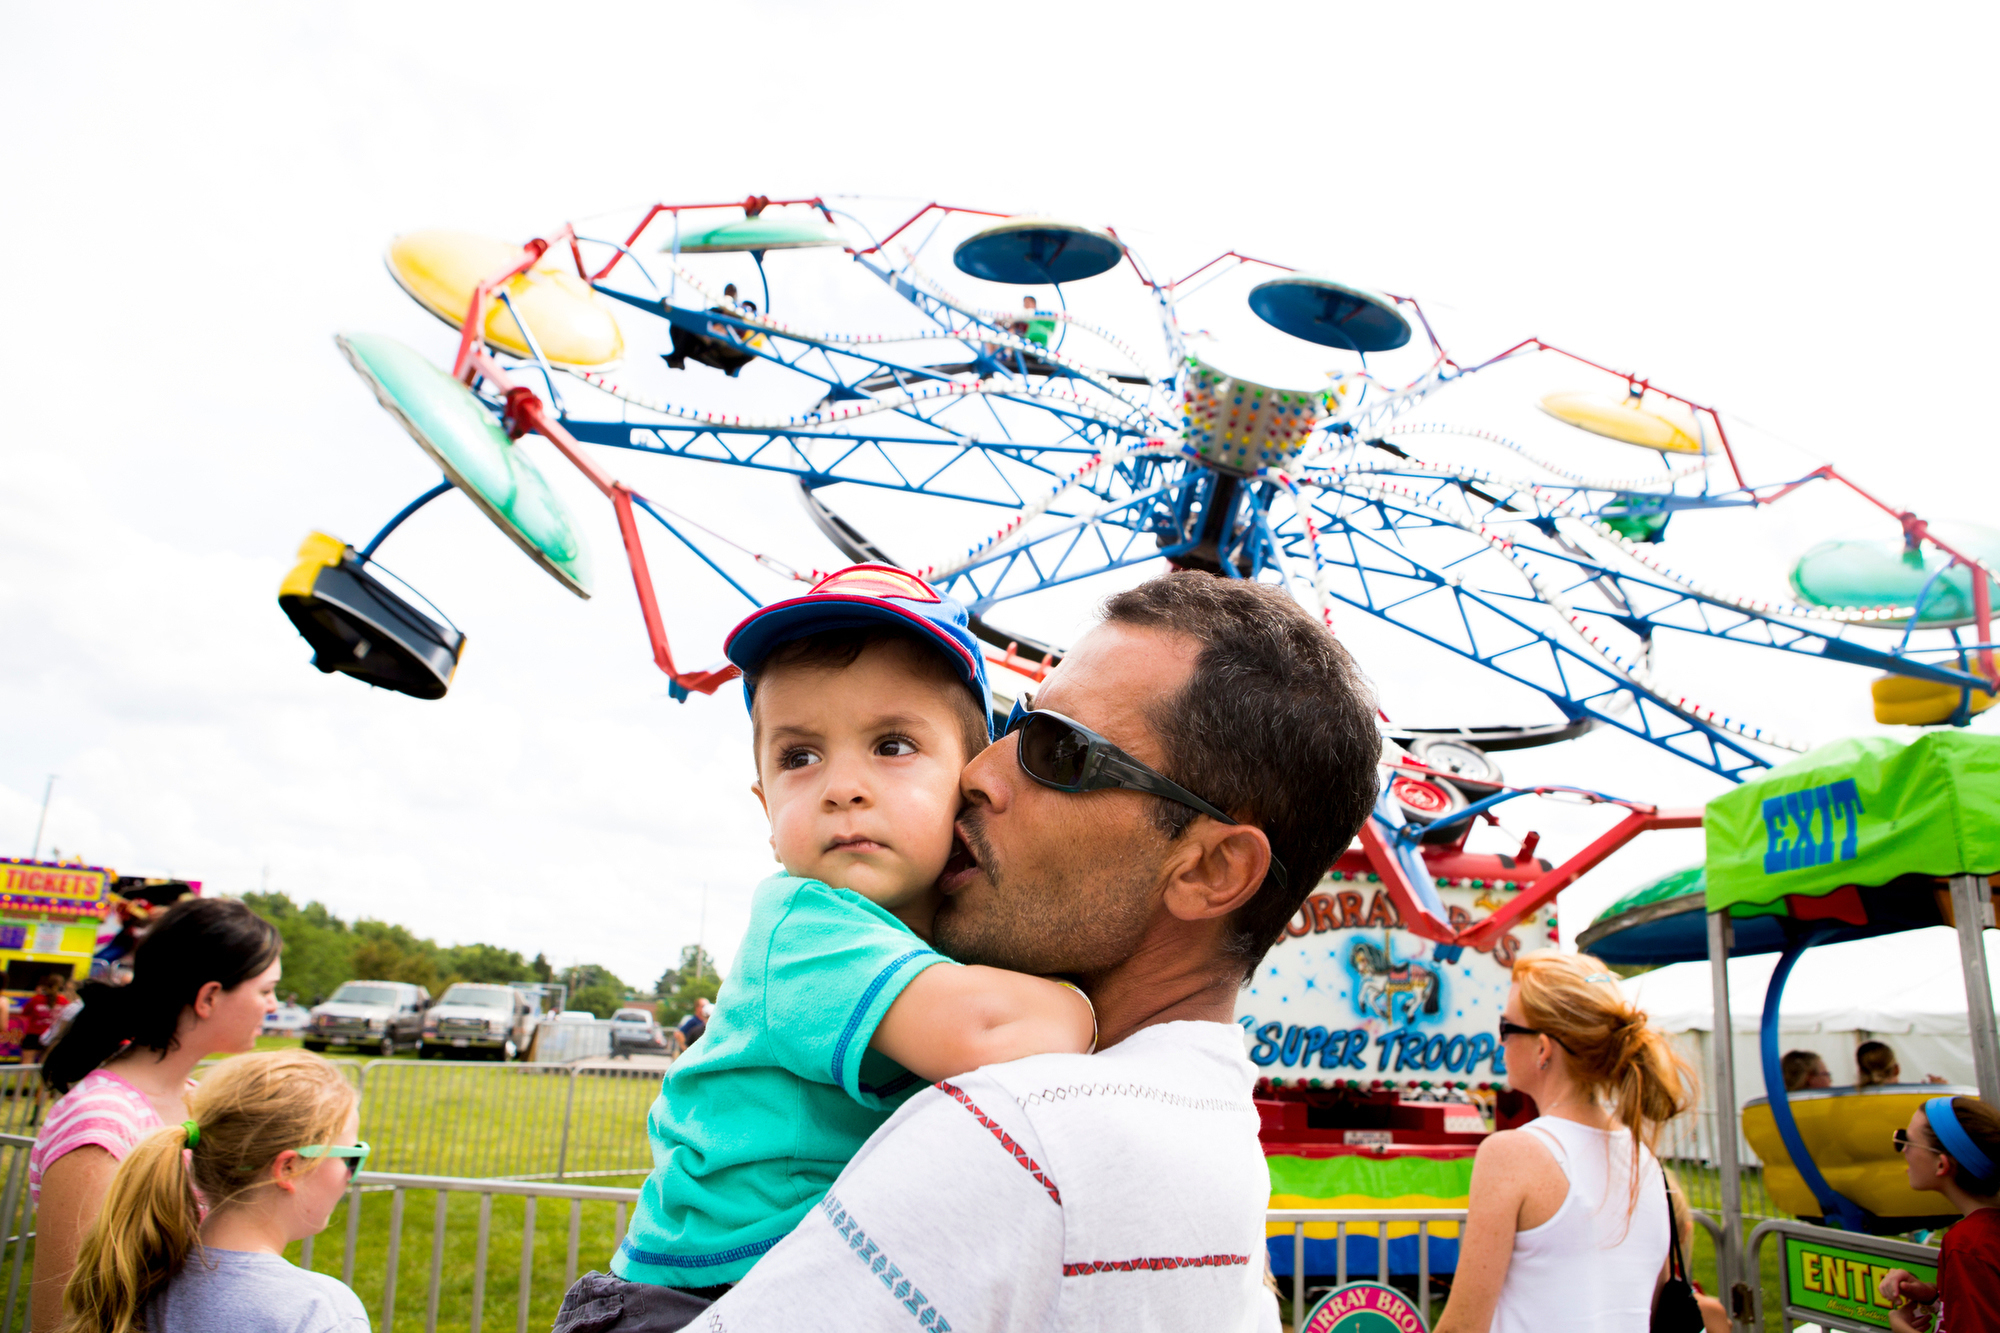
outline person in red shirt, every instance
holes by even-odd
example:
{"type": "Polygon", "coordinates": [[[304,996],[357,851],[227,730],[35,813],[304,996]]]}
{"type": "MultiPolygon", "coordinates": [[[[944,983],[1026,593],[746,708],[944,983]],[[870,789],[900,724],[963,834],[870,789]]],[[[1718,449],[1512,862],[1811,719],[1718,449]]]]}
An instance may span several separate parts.
{"type": "Polygon", "coordinates": [[[1908,1129],[1896,1131],[1896,1146],[1905,1159],[1908,1183],[1912,1189],[1942,1193],[1965,1217],[1947,1230],[1938,1259],[1937,1284],[1922,1283],[1906,1270],[1893,1268],[1879,1283],[1881,1297],[1899,1306],[1890,1313],[1894,1333],[2000,1333],[2000,1115],[1978,1098],[1938,1096],[1913,1115],[1908,1129]]]}
{"type": "Polygon", "coordinates": [[[45,973],[40,980],[36,990],[23,1005],[24,1033],[22,1044],[22,1061],[27,1064],[38,1064],[47,1045],[45,1039],[54,1023],[56,1012],[61,1006],[62,977],[56,973],[45,973]]]}

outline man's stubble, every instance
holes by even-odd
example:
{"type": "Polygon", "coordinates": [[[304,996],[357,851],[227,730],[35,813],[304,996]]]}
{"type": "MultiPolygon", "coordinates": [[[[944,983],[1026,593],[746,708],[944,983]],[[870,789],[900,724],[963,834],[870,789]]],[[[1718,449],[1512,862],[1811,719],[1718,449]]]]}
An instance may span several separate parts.
{"type": "Polygon", "coordinates": [[[985,814],[975,808],[962,812],[959,827],[986,883],[982,887],[945,899],[934,921],[934,939],[938,949],[959,962],[999,967],[1031,974],[1089,976],[1110,970],[1135,954],[1153,917],[1160,866],[1158,852],[1134,847],[1112,850],[1107,845],[1124,839],[1080,837],[1070,844],[1076,852],[1059,873],[1048,868],[1018,867],[1002,871],[984,829],[985,814]]]}

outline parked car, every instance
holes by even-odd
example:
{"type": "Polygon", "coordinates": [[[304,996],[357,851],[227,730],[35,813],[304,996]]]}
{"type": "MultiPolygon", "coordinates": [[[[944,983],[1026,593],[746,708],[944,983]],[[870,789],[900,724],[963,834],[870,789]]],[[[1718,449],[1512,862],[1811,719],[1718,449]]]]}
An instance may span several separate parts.
{"type": "Polygon", "coordinates": [[[599,1021],[597,1017],[593,1012],[585,1010],[565,1010],[550,1016],[546,1021],[565,1023],[594,1023],[599,1021]]]}
{"type": "Polygon", "coordinates": [[[636,1007],[618,1009],[611,1018],[612,1055],[653,1054],[666,1052],[668,1046],[666,1038],[652,1010],[636,1007]]]}
{"type": "Polygon", "coordinates": [[[312,1013],[298,1004],[285,1004],[263,1018],[261,1031],[268,1035],[291,1035],[305,1032],[312,1024],[312,1013]]]}
{"type": "Polygon", "coordinates": [[[517,1058],[526,1049],[534,1018],[534,1007],[526,995],[506,985],[463,982],[451,986],[430,1010],[423,1025],[422,1057],[435,1058],[461,1052],[509,1061],[517,1058]]]}
{"type": "Polygon", "coordinates": [[[324,1052],[333,1046],[373,1051],[387,1058],[402,1048],[416,1049],[421,1045],[429,994],[424,988],[408,983],[384,981],[351,981],[342,985],[326,1003],[313,1007],[302,1045],[309,1051],[324,1052]]]}

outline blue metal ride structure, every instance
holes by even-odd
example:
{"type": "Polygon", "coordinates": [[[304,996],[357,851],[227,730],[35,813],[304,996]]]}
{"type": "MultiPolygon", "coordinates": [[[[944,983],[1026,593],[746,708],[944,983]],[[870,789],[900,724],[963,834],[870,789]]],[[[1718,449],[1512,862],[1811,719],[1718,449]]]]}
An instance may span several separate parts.
{"type": "MultiPolygon", "coordinates": [[[[1784,742],[1672,692],[1654,673],[1653,644],[1668,633],[1845,662],[1968,690],[1987,685],[1972,664],[1992,646],[1919,624],[1916,608],[1845,610],[1735,598],[1665,568],[1648,540],[1677,511],[1763,505],[1831,469],[1758,487],[1743,481],[1717,415],[1706,407],[1701,456],[1639,481],[1582,477],[1528,457],[1519,477],[1415,457],[1416,438],[1458,435],[1526,454],[1514,441],[1425,418],[1422,408],[1469,376],[1524,355],[1562,351],[1533,339],[1478,365],[1453,360],[1412,298],[1359,293],[1322,280],[1279,277],[1285,299],[1321,297],[1334,325],[1346,308],[1372,322],[1379,347],[1387,313],[1430,342],[1430,363],[1415,379],[1389,385],[1367,371],[1368,343],[1301,332],[1356,359],[1324,392],[1297,448],[1226,466],[1190,426],[1191,379],[1209,372],[1189,350],[1178,312],[1196,276],[1264,262],[1231,253],[1177,281],[1156,280],[1120,241],[1110,262],[1144,283],[1157,315],[1163,356],[1154,364],[1068,310],[1063,282],[1103,272],[1104,232],[1045,220],[1007,220],[958,245],[963,270],[1055,287],[1060,311],[1000,312],[956,299],[918,265],[940,228],[972,211],[929,205],[878,242],[855,216],[818,199],[786,202],[850,229],[844,257],[915,311],[919,327],[901,334],[803,330],[708,291],[670,241],[665,259],[635,248],[657,218],[707,206],[655,206],[623,242],[562,233],[596,293],[667,324],[679,350],[718,366],[769,365],[820,391],[812,410],[759,420],[678,405],[544,358],[530,333],[531,356],[502,359],[545,389],[564,428],[585,444],[795,476],[817,525],[852,558],[888,558],[825,503],[827,488],[845,486],[991,507],[1004,519],[996,533],[952,558],[909,567],[968,604],[981,623],[1010,600],[1155,561],[1282,584],[1329,616],[1343,608],[1376,617],[1547,697],[1572,735],[1593,725],[1618,729],[1732,781],[1755,775],[1784,742]],[[1092,337],[1115,353],[1116,370],[1063,349],[1092,337]],[[891,253],[892,242],[927,219],[931,234],[891,253]],[[1901,640],[1879,647],[1861,634],[1902,625],[1901,640]],[[890,352],[950,348],[950,363],[890,352]],[[583,264],[581,247],[609,257],[593,274],[583,264]],[[978,266],[962,259],[974,241],[986,246],[978,266]],[[1716,478],[1726,458],[1734,483],[1716,478]]],[[[752,602],[760,600],[724,569],[698,529],[639,497],[642,506],[752,602]]],[[[754,198],[739,206],[750,219],[776,204],[754,198]]],[[[1621,373],[1635,398],[1657,386],[1621,373]]],[[[1240,395],[1259,386],[1225,378],[1224,390],[1240,395]]],[[[496,414],[507,404],[474,377],[496,414]]],[[[987,629],[996,646],[1025,639],[987,629]]]]}

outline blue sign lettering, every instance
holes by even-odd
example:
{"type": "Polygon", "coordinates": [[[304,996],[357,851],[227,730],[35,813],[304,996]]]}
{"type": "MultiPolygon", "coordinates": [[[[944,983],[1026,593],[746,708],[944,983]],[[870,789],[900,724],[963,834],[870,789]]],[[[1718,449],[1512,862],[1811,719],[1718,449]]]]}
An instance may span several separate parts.
{"type": "Polygon", "coordinates": [[[1365,1054],[1372,1040],[1379,1049],[1376,1072],[1395,1071],[1449,1071],[1470,1076],[1485,1066],[1492,1075],[1505,1074],[1500,1050],[1492,1034],[1432,1034],[1404,1026],[1377,1034],[1365,1028],[1329,1030],[1322,1027],[1274,1022],[1257,1025],[1253,1017],[1238,1019],[1254,1035],[1249,1057],[1256,1066],[1367,1070],[1365,1054]]]}
{"type": "Polygon", "coordinates": [[[1843,861],[1856,859],[1858,852],[1858,823],[1863,810],[1854,781],[1847,779],[1765,799],[1761,806],[1768,841],[1763,863],[1766,874],[1831,864],[1837,858],[1843,861]],[[1836,825],[1842,834],[1836,841],[1836,825]]]}

